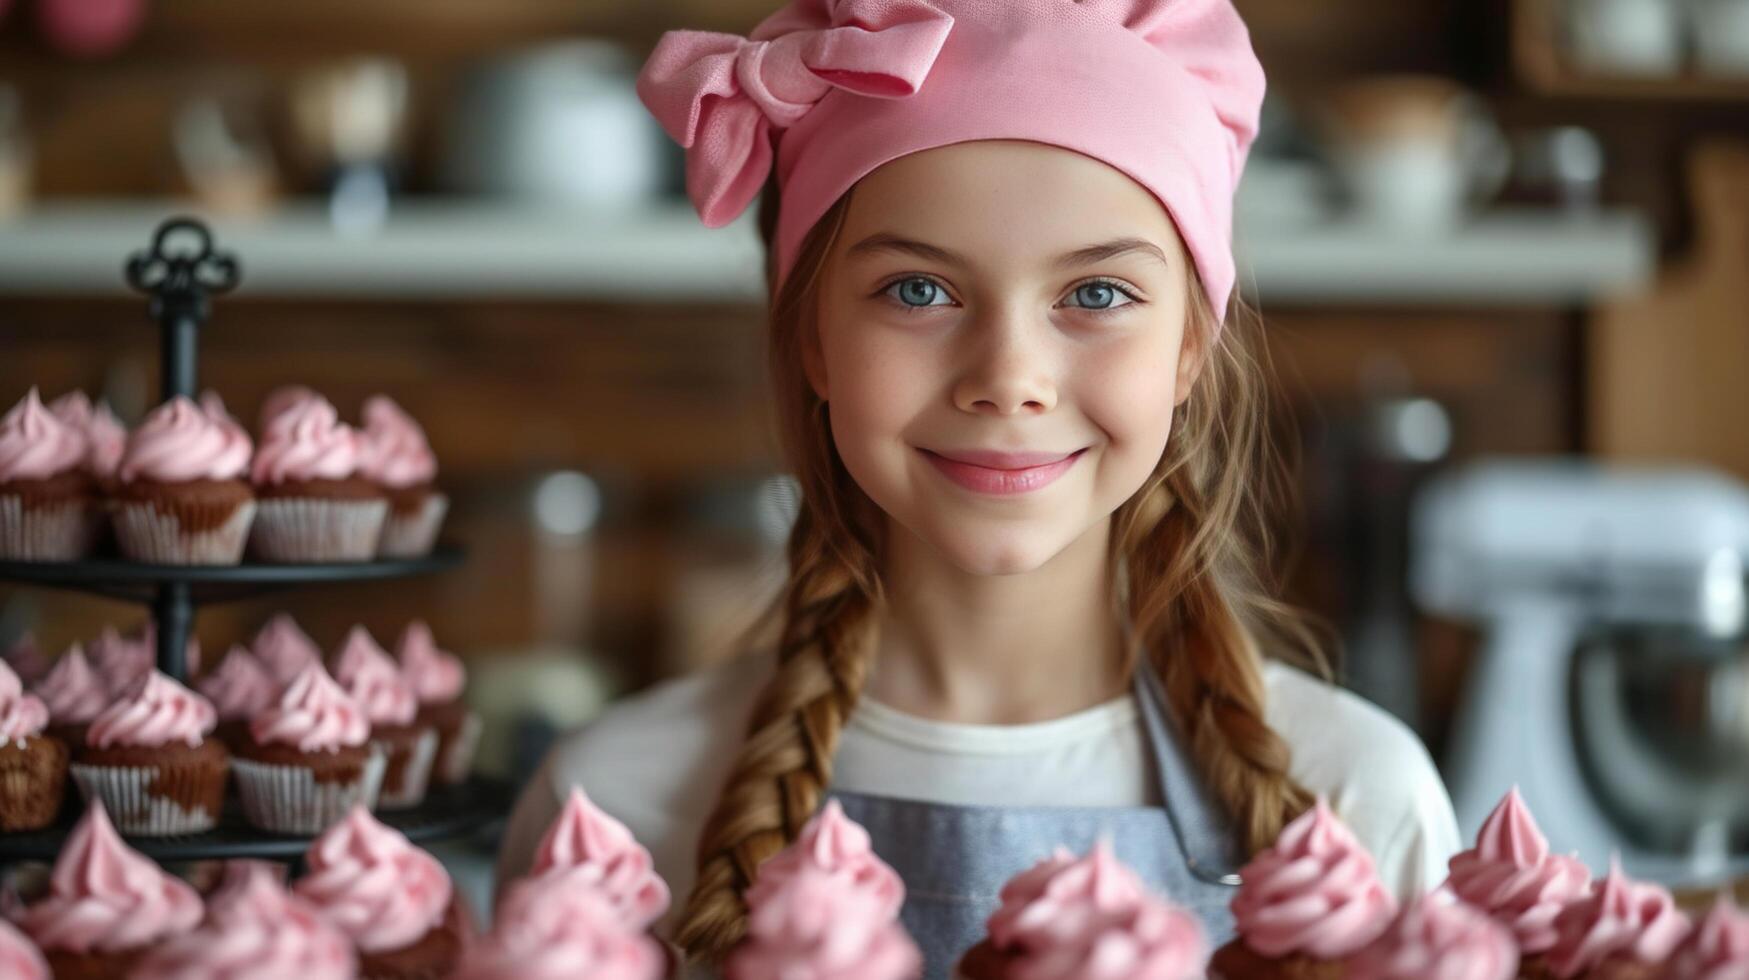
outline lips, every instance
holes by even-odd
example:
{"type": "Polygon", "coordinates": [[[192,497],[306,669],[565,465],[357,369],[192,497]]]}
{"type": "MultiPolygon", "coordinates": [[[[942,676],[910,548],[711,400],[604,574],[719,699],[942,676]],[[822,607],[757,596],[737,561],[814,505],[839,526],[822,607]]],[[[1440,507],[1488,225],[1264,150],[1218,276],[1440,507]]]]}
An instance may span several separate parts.
{"type": "Polygon", "coordinates": [[[975,492],[1004,495],[1032,492],[1049,485],[1073,467],[1085,449],[1068,452],[1033,452],[1019,453],[976,450],[937,452],[920,448],[920,453],[938,470],[958,485],[975,492]]]}

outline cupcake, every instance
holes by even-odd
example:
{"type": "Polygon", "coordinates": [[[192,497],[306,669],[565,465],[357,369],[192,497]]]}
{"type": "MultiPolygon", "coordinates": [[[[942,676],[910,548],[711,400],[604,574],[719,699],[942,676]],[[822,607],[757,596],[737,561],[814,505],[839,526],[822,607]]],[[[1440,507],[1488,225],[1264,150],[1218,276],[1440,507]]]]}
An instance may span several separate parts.
{"type": "Polygon", "coordinates": [[[669,909],[671,894],[664,881],[656,874],[650,853],[636,841],[628,828],[593,804],[580,787],[573,787],[562,810],[540,840],[529,873],[531,878],[580,870],[632,930],[647,930],[669,909]]]}
{"type": "Polygon", "coordinates": [[[1543,975],[1545,955],[1555,942],[1554,920],[1563,907],[1587,894],[1592,886],[1590,873],[1577,857],[1553,854],[1517,790],[1513,787],[1484,822],[1474,847],[1455,855],[1449,862],[1450,875],[1445,886],[1459,898],[1494,917],[1511,930],[1520,948],[1522,974],[1533,977],[1543,975]]]}
{"type": "Polygon", "coordinates": [[[413,687],[420,703],[419,720],[437,730],[439,742],[433,778],[438,784],[451,785],[465,782],[470,772],[482,729],[480,718],[468,708],[462,697],[466,679],[465,668],[459,658],[438,648],[427,623],[415,619],[405,627],[398,641],[396,651],[401,670],[413,687]]]}
{"type": "Polygon", "coordinates": [[[33,685],[49,672],[53,663],[42,651],[36,642],[34,634],[26,632],[9,646],[0,657],[13,671],[25,685],[33,685]]]}
{"type": "Polygon", "coordinates": [[[453,970],[463,946],[452,917],[453,888],[448,874],[435,857],[411,844],[404,835],[378,822],[360,805],[314,840],[306,855],[307,873],[293,884],[293,891],[349,936],[360,955],[360,976],[368,980],[441,980],[453,970]]]}
{"type": "MultiPolygon", "coordinates": [[[[919,980],[924,965],[920,951],[874,891],[857,886],[849,875],[806,863],[784,877],[779,887],[765,891],[760,902],[750,904],[746,936],[731,952],[724,965],[724,980],[767,980],[775,978],[854,978],[858,980],[919,980]]],[[[1129,980],[1188,980],[1189,975],[1132,972],[1104,974],[1129,980]]],[[[1096,976],[1092,974],[1054,973],[1038,977],[1096,976]]]]}
{"type": "Polygon", "coordinates": [[[363,711],[371,726],[371,739],[384,754],[387,761],[377,805],[384,809],[401,809],[417,806],[424,799],[438,745],[438,735],[432,727],[416,723],[418,703],[412,688],[394,662],[362,626],[353,626],[334,660],[334,677],[363,711]]]}
{"type": "Polygon", "coordinates": [[[1746,980],[1749,976],[1749,917],[1734,907],[1729,898],[1721,893],[1707,914],[1672,955],[1663,975],[1672,980],[1746,980]]]}
{"type": "Polygon", "coordinates": [[[1546,975],[1566,980],[1581,977],[1591,980],[1649,980],[1662,976],[1661,969],[1691,929],[1689,920],[1675,905],[1670,892],[1654,883],[1633,881],[1624,876],[1618,859],[1613,858],[1607,875],[1590,894],[1567,905],[1555,919],[1556,940],[1545,956],[1546,975]]]}
{"type": "Polygon", "coordinates": [[[310,396],[283,409],[266,426],[253,462],[252,477],[261,506],[250,546],[262,560],[277,562],[323,562],[368,561],[374,557],[389,506],[380,488],[358,474],[361,450],[358,432],[340,422],[333,406],[318,396],[310,396]]]}
{"type": "Polygon", "coordinates": [[[31,690],[47,707],[50,717],[47,732],[72,748],[84,744],[85,728],[108,706],[110,699],[106,685],[91,667],[80,644],[75,643],[58,658],[51,669],[31,690]]]}
{"type": "Polygon", "coordinates": [[[1238,937],[1215,952],[1210,971],[1226,979],[1285,978],[1292,980],[1336,980],[1344,975],[1345,961],[1381,935],[1396,915],[1396,903],[1378,879],[1372,857],[1319,797],[1315,807],[1286,826],[1275,844],[1240,869],[1242,882],[1232,903],[1238,937]]]}
{"type": "Polygon", "coordinates": [[[132,560],[162,564],[232,565],[240,561],[257,506],[246,478],[251,449],[248,439],[234,428],[212,418],[185,396],[177,396],[151,412],[130,437],[117,471],[115,528],[120,551],[132,560]]]}
{"type": "Polygon", "coordinates": [[[130,980],[355,980],[358,963],[350,939],[306,901],[288,894],[271,871],[261,862],[235,861],[227,865],[226,878],[209,903],[210,914],[204,926],[167,941],[148,954],[130,976],[130,980]]]}
{"type": "Polygon", "coordinates": [[[1433,893],[1410,904],[1385,933],[1354,957],[1349,966],[1348,980],[1470,980],[1512,980],[1518,975],[1519,951],[1511,930],[1482,911],[1444,893],[1433,893]]]}
{"type": "Polygon", "coordinates": [[[260,829],[283,834],[318,834],[356,806],[374,807],[383,772],[383,756],[369,744],[370,726],[361,707],[349,697],[318,663],[310,665],[289,684],[275,703],[258,713],[250,724],[249,737],[238,749],[232,763],[246,820],[260,829]]]}
{"type": "Polygon", "coordinates": [[[301,402],[321,397],[317,392],[306,386],[294,384],[278,386],[266,396],[261,406],[257,422],[257,430],[265,432],[282,412],[301,402]]]}
{"type": "Polygon", "coordinates": [[[213,829],[221,812],[231,757],[222,744],[206,737],[216,725],[216,713],[210,701],[163,674],[153,670],[91,722],[84,743],[76,749],[71,774],[87,800],[100,799],[121,832],[133,835],[164,836],[197,833],[213,829]]]}
{"type": "Polygon", "coordinates": [[[383,489],[390,503],[377,554],[388,559],[427,556],[434,545],[449,504],[448,497],[434,487],[437,463],[425,433],[416,421],[387,396],[379,395],[367,399],[363,408],[363,455],[359,472],[383,489]]]}
{"type": "Polygon", "coordinates": [[[19,679],[10,668],[0,663],[0,831],[10,832],[40,829],[52,823],[60,808],[68,766],[68,747],[60,741],[43,733],[50,719],[48,709],[39,697],[25,693],[19,679]]]}
{"type": "Polygon", "coordinates": [[[85,466],[89,447],[82,431],[58,418],[43,405],[34,386],[20,403],[0,418],[0,559],[26,561],[70,561],[86,557],[96,544],[103,518],[99,486],[85,466]]]}
{"type": "Polygon", "coordinates": [[[0,976],[12,980],[51,980],[47,963],[36,946],[10,923],[0,918],[0,976]]]}
{"type": "Polygon", "coordinates": [[[597,890],[579,882],[576,878],[562,874],[519,881],[507,890],[490,933],[466,949],[452,980],[653,980],[670,975],[671,964],[665,950],[648,935],[628,927],[619,911],[597,890]]]}
{"type": "Polygon", "coordinates": [[[846,875],[856,887],[869,891],[878,899],[880,908],[887,917],[896,919],[904,901],[904,886],[898,874],[875,855],[868,832],[845,815],[838,801],[832,798],[805,826],[793,842],[759,866],[756,879],[747,891],[746,898],[750,906],[783,889],[785,880],[804,866],[817,866],[829,871],[846,875]]]}
{"type": "Polygon", "coordinates": [[[113,626],[106,626],[87,648],[87,659],[105,687],[112,697],[132,688],[140,679],[155,668],[155,638],[149,643],[146,637],[123,637],[113,626]]]}
{"type": "Polygon", "coordinates": [[[1208,944],[1200,922],[1187,912],[1147,892],[1141,880],[1115,858],[1109,840],[1101,838],[1088,856],[1078,859],[1064,848],[1014,878],[1002,888],[1000,905],[988,922],[989,936],[963,955],[955,976],[961,980],[1049,980],[1060,977],[1121,978],[1128,980],[1190,980],[1202,977],[1208,962],[1208,944]]]}
{"type": "Polygon", "coordinates": [[[274,616],[256,635],[251,644],[251,651],[267,670],[274,681],[281,686],[288,684],[308,666],[322,664],[322,652],[315,642],[301,629],[290,615],[282,612],[274,616]]]}
{"type": "Polygon", "coordinates": [[[245,647],[235,644],[220,663],[197,682],[197,690],[213,704],[217,717],[216,734],[219,740],[234,750],[247,740],[250,720],[277,700],[279,688],[260,661],[245,647]]]}
{"type": "Polygon", "coordinates": [[[17,924],[41,948],[56,980],[123,980],[149,947],[195,928],[203,917],[203,901],[190,885],[160,870],[151,860],[127,847],[109,821],[100,801],[94,801],[61,847],[51,875],[48,895],[22,911],[17,924]]]}
{"type": "Polygon", "coordinates": [[[94,406],[82,391],[75,390],[65,394],[48,405],[49,410],[64,422],[82,433],[86,439],[87,451],[84,463],[87,470],[105,490],[112,484],[126,444],[127,431],[105,401],[94,406]]]}

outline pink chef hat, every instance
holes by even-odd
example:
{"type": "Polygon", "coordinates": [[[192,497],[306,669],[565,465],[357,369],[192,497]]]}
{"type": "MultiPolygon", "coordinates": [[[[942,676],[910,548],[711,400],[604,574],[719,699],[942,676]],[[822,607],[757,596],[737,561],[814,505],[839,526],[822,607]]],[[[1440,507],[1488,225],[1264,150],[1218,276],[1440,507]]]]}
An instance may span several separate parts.
{"type": "Polygon", "coordinates": [[[1184,239],[1218,316],[1224,311],[1234,283],[1231,231],[1232,200],[1256,129],[1266,80],[1232,0],[794,0],[744,37],[709,32],[671,31],[664,35],[637,79],[640,98],[687,154],[687,190],[706,226],[721,227],[739,216],[760,191],[775,161],[780,200],[776,245],[779,283],[788,275],[803,237],[836,199],[881,164],[919,150],[979,139],[1024,139],[1075,150],[1117,168],[1151,191],[1168,210],[1184,239]]]}

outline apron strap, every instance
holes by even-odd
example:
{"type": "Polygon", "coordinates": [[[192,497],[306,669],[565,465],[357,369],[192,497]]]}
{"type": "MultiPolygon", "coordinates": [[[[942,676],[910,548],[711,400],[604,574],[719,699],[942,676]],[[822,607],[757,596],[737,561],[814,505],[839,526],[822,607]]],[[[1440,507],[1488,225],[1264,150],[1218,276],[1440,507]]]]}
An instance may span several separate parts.
{"type": "Polygon", "coordinates": [[[1241,882],[1238,870],[1244,862],[1237,837],[1223,805],[1212,799],[1186,751],[1187,741],[1168,708],[1164,685],[1148,657],[1138,654],[1134,671],[1136,692],[1147,736],[1156,761],[1165,808],[1192,875],[1207,883],[1236,886],[1241,882]]]}

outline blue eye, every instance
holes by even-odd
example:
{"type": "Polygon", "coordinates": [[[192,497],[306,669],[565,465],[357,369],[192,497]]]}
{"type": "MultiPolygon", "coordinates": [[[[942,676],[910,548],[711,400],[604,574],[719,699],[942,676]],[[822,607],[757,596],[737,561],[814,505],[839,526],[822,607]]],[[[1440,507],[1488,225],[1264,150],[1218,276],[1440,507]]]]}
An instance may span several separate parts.
{"type": "Polygon", "coordinates": [[[911,277],[894,282],[883,290],[884,294],[891,296],[908,309],[915,309],[937,305],[949,305],[951,301],[946,292],[939,284],[930,279],[919,277],[911,277]],[[943,303],[931,302],[936,298],[942,299],[943,303]]]}
{"type": "Polygon", "coordinates": [[[1109,281],[1093,281],[1079,285],[1071,295],[1080,298],[1081,302],[1073,304],[1098,312],[1121,308],[1135,302],[1135,298],[1109,281]],[[1115,303],[1120,297],[1126,298],[1129,302],[1115,303]]]}

